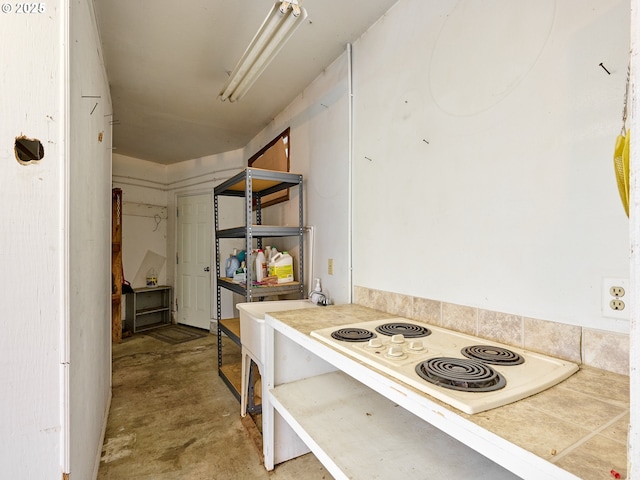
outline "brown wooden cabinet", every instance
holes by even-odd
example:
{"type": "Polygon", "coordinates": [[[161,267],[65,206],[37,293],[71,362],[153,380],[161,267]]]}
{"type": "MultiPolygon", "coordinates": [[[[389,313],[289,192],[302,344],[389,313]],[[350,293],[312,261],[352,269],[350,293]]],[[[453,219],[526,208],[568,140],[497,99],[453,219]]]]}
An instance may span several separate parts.
{"type": "Polygon", "coordinates": [[[112,289],[111,296],[112,300],[111,304],[112,308],[112,342],[119,343],[122,338],[122,315],[121,311],[122,295],[122,227],[122,190],[115,187],[112,191],[112,289]]]}

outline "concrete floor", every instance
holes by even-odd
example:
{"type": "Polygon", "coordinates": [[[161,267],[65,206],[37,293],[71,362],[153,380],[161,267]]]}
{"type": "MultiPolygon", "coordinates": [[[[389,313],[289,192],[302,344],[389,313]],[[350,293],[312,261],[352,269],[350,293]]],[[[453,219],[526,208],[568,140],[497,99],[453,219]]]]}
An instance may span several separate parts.
{"type": "MultiPolygon", "coordinates": [[[[279,465],[271,473],[265,470],[257,448],[239,415],[240,405],[217,374],[217,357],[216,336],[210,334],[205,337],[180,344],[172,345],[143,334],[138,334],[113,347],[113,376],[112,399],[98,477],[99,480],[148,480],[251,479],[323,479],[328,480],[332,478],[313,455],[309,454],[279,465]]],[[[240,357],[233,345],[225,343],[225,363],[240,357]]]]}

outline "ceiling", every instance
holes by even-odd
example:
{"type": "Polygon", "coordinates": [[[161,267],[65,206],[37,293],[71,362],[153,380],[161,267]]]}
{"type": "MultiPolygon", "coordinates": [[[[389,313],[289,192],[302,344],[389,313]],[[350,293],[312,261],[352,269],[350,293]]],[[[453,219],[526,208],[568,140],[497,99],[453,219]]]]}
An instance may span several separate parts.
{"type": "Polygon", "coordinates": [[[309,16],[248,93],[238,102],[222,102],[217,95],[273,4],[273,0],[189,0],[182,2],[170,0],[94,0],[114,110],[113,143],[115,153],[164,164],[169,164],[238,149],[244,146],[346,49],[346,43],[355,41],[398,0],[308,0],[303,4],[309,16]]]}

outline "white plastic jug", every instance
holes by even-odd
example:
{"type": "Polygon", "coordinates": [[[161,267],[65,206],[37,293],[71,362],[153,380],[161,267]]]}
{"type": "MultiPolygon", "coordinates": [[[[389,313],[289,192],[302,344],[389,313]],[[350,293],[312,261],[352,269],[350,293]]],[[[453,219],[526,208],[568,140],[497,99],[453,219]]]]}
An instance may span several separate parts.
{"type": "Polygon", "coordinates": [[[277,253],[272,259],[270,267],[270,275],[277,276],[279,284],[284,283],[289,283],[294,281],[293,272],[293,259],[286,251],[281,253],[277,253]]]}
{"type": "Polygon", "coordinates": [[[251,267],[251,279],[247,278],[247,281],[251,281],[255,282],[256,280],[256,270],[255,266],[256,262],[257,250],[253,249],[247,254],[247,265],[251,267]]]}
{"type": "Polygon", "coordinates": [[[262,250],[258,250],[256,257],[255,263],[256,281],[258,282],[262,282],[266,275],[266,261],[264,253],[262,250]]]}

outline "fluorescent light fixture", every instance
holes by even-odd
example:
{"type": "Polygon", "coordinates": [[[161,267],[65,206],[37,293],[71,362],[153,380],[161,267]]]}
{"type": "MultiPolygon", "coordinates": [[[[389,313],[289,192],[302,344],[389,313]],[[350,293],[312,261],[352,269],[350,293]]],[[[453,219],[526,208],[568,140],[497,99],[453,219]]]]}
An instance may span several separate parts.
{"type": "Polygon", "coordinates": [[[277,1],[264,21],[220,92],[220,97],[223,101],[228,99],[233,102],[241,99],[267,67],[294,32],[303,22],[307,16],[306,10],[300,7],[297,0],[291,1],[277,1]]]}

